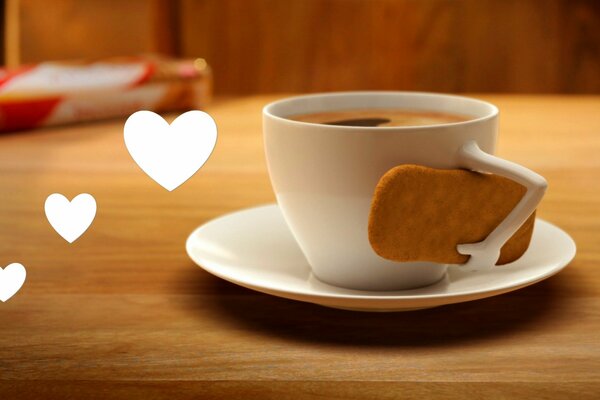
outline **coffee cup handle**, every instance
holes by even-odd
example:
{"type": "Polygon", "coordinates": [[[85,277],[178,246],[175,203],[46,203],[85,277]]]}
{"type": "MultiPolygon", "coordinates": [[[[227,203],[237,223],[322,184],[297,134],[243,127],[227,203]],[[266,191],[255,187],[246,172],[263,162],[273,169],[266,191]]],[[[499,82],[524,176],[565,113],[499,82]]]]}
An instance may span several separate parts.
{"type": "Polygon", "coordinates": [[[460,149],[458,155],[461,167],[476,171],[496,174],[512,180],[526,187],[527,191],[520,201],[508,215],[483,241],[476,243],[457,244],[457,251],[462,254],[470,256],[469,260],[462,266],[472,270],[488,269],[494,266],[499,258],[502,247],[532,214],[541,200],[547,188],[547,181],[540,175],[518,164],[497,157],[482,151],[474,140],[468,140],[460,149]]]}

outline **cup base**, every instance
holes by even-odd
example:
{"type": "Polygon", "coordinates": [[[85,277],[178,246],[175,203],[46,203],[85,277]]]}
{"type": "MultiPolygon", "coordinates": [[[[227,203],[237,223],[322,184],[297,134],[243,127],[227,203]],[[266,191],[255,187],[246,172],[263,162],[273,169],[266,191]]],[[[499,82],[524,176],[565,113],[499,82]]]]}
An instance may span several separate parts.
{"type": "Polygon", "coordinates": [[[446,276],[447,269],[448,265],[425,262],[416,262],[414,263],[398,263],[391,267],[373,267],[373,273],[368,275],[362,274],[358,275],[348,274],[341,276],[337,274],[328,277],[325,271],[316,272],[313,267],[311,277],[322,283],[328,285],[346,289],[366,291],[395,291],[416,289],[436,284],[446,276]]]}

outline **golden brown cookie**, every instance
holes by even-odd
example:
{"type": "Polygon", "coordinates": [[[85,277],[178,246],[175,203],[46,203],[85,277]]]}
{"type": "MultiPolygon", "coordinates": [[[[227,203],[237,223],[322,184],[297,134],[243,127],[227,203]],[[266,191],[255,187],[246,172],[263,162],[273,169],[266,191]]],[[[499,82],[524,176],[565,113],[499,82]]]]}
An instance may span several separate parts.
{"type": "MultiPolygon", "coordinates": [[[[445,170],[413,165],[402,165],[390,169],[378,182],[372,202],[368,230],[370,243],[376,253],[386,259],[403,262],[414,261],[428,261],[441,263],[460,264],[466,263],[470,256],[458,253],[456,245],[480,242],[504,219],[527,192],[525,187],[509,179],[496,175],[479,173],[460,169],[445,170]]],[[[535,211],[514,235],[503,245],[497,265],[509,263],[521,257],[528,247],[532,236],[535,218],[535,211]]]]}

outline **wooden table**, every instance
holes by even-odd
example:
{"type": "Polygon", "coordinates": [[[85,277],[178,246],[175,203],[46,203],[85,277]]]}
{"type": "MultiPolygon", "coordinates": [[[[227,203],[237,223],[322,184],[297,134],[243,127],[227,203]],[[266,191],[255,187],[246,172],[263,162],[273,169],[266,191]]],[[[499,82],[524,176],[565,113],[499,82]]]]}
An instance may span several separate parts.
{"type": "Polygon", "coordinates": [[[27,267],[27,280],[19,293],[0,307],[0,398],[161,398],[194,399],[202,397],[240,399],[260,396],[281,399],[320,397],[353,398],[507,398],[511,397],[600,399],[600,97],[479,96],[497,104],[502,111],[498,154],[534,169],[547,177],[551,185],[537,215],[567,230],[578,244],[578,255],[564,272],[537,285],[498,297],[415,312],[382,314],[347,312],[273,297],[232,285],[206,273],[191,262],[184,252],[184,240],[195,227],[214,217],[238,209],[274,201],[265,166],[261,135],[261,107],[275,97],[255,97],[217,101],[209,110],[220,128],[218,145],[210,160],[192,179],[173,192],[167,192],[141,172],[128,155],[122,136],[123,120],[0,135],[0,266],[19,261],[27,267]],[[96,196],[98,213],[90,229],[72,245],[56,235],[45,218],[43,205],[48,194],[58,191],[70,198],[85,191],[96,196]]]}

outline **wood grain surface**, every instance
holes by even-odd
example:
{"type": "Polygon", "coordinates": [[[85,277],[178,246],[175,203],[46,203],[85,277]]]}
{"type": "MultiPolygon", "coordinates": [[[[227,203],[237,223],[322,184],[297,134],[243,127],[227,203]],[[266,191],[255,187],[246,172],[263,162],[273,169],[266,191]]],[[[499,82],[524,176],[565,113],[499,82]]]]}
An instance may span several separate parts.
{"type": "Polygon", "coordinates": [[[46,0],[4,0],[6,11],[6,43],[5,62],[10,66],[54,60],[84,59],[120,56],[128,56],[152,52],[175,54],[177,50],[179,20],[177,2],[170,0],[54,0],[49,8],[46,0]]]}
{"type": "Polygon", "coordinates": [[[47,0],[0,0],[6,7],[6,62],[12,65],[58,59],[118,56],[157,51],[183,57],[205,57],[214,68],[216,94],[232,94],[369,89],[545,93],[600,93],[600,2],[596,0],[224,0],[53,0],[50,8],[47,0]]]}
{"type": "Polygon", "coordinates": [[[181,52],[186,56],[206,58],[215,70],[215,88],[217,93],[268,93],[279,91],[367,90],[371,89],[543,93],[600,93],[600,3],[596,0],[371,0],[367,1],[355,0],[181,0],[181,52]]]}
{"type": "Polygon", "coordinates": [[[483,300],[414,312],[381,314],[341,311],[269,296],[226,283],[195,266],[184,253],[184,240],[195,227],[224,213],[274,201],[266,170],[261,139],[261,107],[275,97],[249,97],[217,101],[209,110],[219,124],[219,139],[215,152],[201,171],[174,192],[167,192],[147,177],[129,157],[122,138],[123,120],[0,135],[0,266],[19,261],[27,267],[27,279],[21,291],[0,307],[0,399],[80,398],[113,399],[271,398],[276,399],[323,398],[355,399],[366,398],[476,398],[597,399],[600,392],[600,112],[600,97],[478,96],[496,103],[501,108],[499,155],[528,166],[548,178],[550,186],[537,214],[569,232],[578,244],[578,254],[566,270],[542,283],[508,294],[483,300]],[[98,215],[89,230],[73,244],[68,244],[54,232],[46,220],[43,207],[47,195],[58,191],[70,198],[84,191],[96,196],[98,215]]]}

